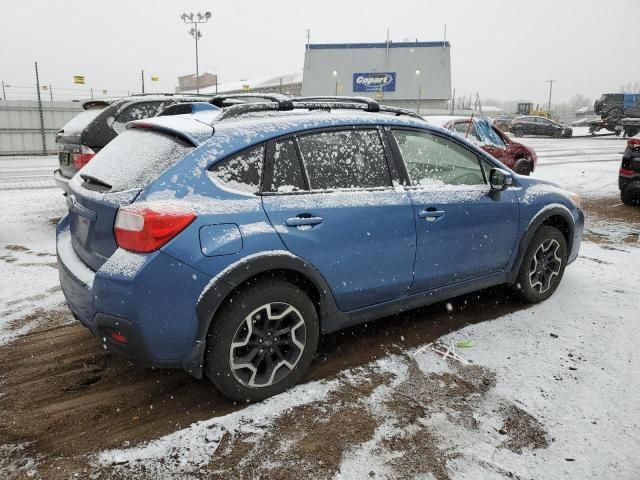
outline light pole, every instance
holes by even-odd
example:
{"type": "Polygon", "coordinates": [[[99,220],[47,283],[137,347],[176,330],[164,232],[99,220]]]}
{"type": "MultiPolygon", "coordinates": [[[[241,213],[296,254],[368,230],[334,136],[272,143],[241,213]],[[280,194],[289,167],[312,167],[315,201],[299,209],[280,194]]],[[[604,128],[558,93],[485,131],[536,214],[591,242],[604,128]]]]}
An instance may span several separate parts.
{"type": "Polygon", "coordinates": [[[551,103],[552,89],[553,83],[557,80],[551,79],[546,81],[549,83],[550,87],[549,93],[548,108],[549,115],[550,115],[551,109],[551,103]]]}
{"type": "Polygon", "coordinates": [[[196,68],[196,88],[198,94],[199,92],[199,73],[198,50],[198,40],[202,36],[200,31],[198,25],[203,23],[207,23],[212,16],[211,12],[208,11],[203,14],[201,12],[185,14],[184,12],[180,17],[184,23],[194,25],[188,32],[195,40],[196,68]]]}
{"type": "Polygon", "coordinates": [[[335,83],[335,96],[338,96],[338,83],[337,79],[338,73],[335,69],[332,73],[333,78],[335,83]]]}
{"type": "Polygon", "coordinates": [[[418,85],[418,96],[417,109],[417,113],[420,114],[421,101],[422,91],[422,87],[420,84],[420,73],[421,73],[419,69],[416,69],[415,73],[418,85]]]}

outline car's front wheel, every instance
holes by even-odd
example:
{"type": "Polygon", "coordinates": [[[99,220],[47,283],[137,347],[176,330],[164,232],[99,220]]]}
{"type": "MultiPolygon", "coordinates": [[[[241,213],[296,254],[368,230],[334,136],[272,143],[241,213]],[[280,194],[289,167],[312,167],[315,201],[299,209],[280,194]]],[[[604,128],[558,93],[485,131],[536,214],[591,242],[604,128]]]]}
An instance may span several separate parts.
{"type": "Polygon", "coordinates": [[[567,245],[564,235],[555,227],[543,225],[535,233],[524,256],[517,279],[516,288],[522,299],[531,303],[539,302],[547,299],[554,293],[562,278],[567,262],[567,245]]]}
{"type": "Polygon", "coordinates": [[[532,170],[531,163],[530,159],[526,157],[523,157],[516,160],[513,170],[517,173],[521,175],[528,176],[530,175],[532,170]]]}
{"type": "Polygon", "coordinates": [[[225,304],[216,315],[208,338],[205,365],[206,375],[223,394],[232,399],[242,401],[257,401],[284,391],[299,382],[310,364],[318,342],[319,332],[318,315],[312,302],[304,292],[294,285],[281,279],[266,279],[240,288],[225,304]]]}

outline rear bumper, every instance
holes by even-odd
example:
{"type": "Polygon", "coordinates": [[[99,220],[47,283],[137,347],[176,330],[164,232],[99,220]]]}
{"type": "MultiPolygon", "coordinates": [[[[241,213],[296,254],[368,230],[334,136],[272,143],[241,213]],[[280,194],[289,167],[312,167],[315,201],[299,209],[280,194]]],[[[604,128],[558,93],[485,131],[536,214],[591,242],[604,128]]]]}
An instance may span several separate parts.
{"type": "Polygon", "coordinates": [[[57,186],[63,190],[67,193],[69,193],[69,184],[70,178],[63,175],[60,169],[56,169],[54,173],[54,180],[57,186]]]}
{"type": "Polygon", "coordinates": [[[198,297],[211,278],[161,252],[145,255],[137,271],[132,274],[129,269],[119,272],[108,263],[116,261],[116,253],[96,272],[89,269],[73,250],[67,216],[57,226],[57,254],[61,287],[69,308],[75,317],[97,337],[108,351],[140,366],[164,368],[180,368],[194,374],[193,359],[198,324],[196,305],[198,297]],[[112,332],[126,337],[126,342],[118,342],[112,336],[112,332]]]}

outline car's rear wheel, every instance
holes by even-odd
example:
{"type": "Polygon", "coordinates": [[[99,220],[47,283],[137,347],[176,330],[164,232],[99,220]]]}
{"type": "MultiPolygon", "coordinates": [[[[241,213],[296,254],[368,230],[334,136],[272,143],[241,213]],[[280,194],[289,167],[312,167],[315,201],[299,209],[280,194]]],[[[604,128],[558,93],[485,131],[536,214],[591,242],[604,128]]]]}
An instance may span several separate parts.
{"type": "Polygon", "coordinates": [[[621,191],[621,200],[625,205],[634,206],[640,206],[640,181],[635,181],[626,185],[621,191]]]}
{"type": "Polygon", "coordinates": [[[561,281],[567,261],[567,245],[564,235],[555,227],[543,225],[535,233],[524,256],[517,279],[516,290],[523,300],[532,303],[543,301],[552,295],[561,281]]]}
{"type": "Polygon", "coordinates": [[[310,365],[319,338],[319,325],[317,313],[312,302],[304,292],[294,285],[281,279],[266,279],[242,287],[229,298],[214,319],[207,341],[205,368],[206,375],[223,394],[232,399],[242,401],[257,401],[279,393],[298,383],[310,365]]]}

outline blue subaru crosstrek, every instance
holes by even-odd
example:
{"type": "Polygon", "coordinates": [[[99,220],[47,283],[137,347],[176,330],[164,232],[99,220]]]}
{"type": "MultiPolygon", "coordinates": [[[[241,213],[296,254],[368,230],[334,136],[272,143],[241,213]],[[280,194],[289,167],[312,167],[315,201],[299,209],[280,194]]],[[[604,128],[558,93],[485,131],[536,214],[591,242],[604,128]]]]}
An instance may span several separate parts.
{"type": "Polygon", "coordinates": [[[549,183],[517,175],[488,154],[456,135],[428,124],[413,113],[360,98],[302,97],[294,100],[275,95],[265,101],[236,104],[220,110],[135,121],[71,179],[67,213],[57,226],[57,248],[61,285],[72,313],[112,352],[143,366],[182,368],[199,379],[205,375],[229,398],[253,401],[281,392],[299,381],[312,361],[319,335],[498,284],[509,284],[528,302],[544,301],[558,288],[566,266],[578,257],[584,220],[577,196],[549,183]]]}

